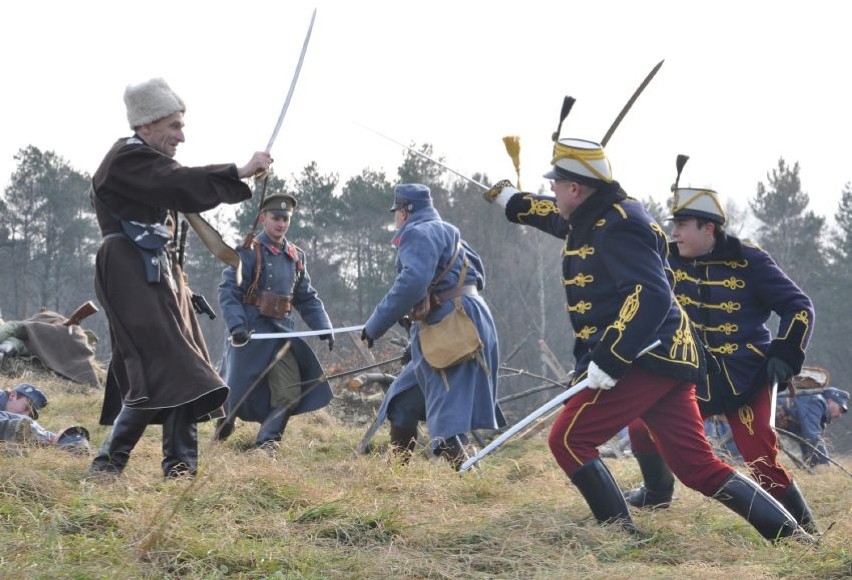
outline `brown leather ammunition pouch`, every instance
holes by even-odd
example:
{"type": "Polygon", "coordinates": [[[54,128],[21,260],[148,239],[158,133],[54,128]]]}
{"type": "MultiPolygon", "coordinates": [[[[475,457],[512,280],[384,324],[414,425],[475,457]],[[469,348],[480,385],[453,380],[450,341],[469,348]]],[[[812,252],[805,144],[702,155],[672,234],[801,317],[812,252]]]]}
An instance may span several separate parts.
{"type": "Polygon", "coordinates": [[[285,318],[291,311],[291,300],[290,296],[277,294],[270,292],[262,291],[257,294],[255,302],[259,312],[262,316],[266,316],[278,320],[285,318]]]}
{"type": "Polygon", "coordinates": [[[267,291],[258,290],[263,262],[262,261],[260,243],[254,240],[254,245],[256,253],[256,260],[253,280],[247,292],[242,301],[244,304],[257,306],[260,314],[277,320],[285,318],[291,311],[291,297],[288,295],[277,294],[267,291]]]}

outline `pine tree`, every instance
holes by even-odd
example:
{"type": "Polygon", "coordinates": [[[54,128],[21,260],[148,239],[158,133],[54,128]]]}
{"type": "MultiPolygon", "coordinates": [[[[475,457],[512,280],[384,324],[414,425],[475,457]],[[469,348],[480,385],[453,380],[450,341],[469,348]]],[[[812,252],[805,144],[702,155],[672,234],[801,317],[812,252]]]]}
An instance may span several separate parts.
{"type": "Polygon", "coordinates": [[[781,157],[777,167],[767,174],[768,187],[762,182],[758,183],[756,196],[749,204],[760,224],[757,230],[757,240],[794,281],[806,286],[825,271],[825,254],[821,237],[825,222],[824,218],[807,209],[810,200],[808,194],[802,191],[798,163],[790,167],[781,157]]]}

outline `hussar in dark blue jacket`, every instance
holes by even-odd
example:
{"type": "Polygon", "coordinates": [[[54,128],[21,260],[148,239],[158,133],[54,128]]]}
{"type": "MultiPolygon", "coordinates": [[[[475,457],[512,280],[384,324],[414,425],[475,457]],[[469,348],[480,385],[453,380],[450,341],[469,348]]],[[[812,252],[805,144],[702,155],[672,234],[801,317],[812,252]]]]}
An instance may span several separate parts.
{"type": "MultiPolygon", "coordinates": [[[[671,219],[673,223],[670,262],[673,273],[675,295],[718,362],[721,371],[709,375],[697,389],[698,404],[704,418],[718,413],[726,415],[736,445],[757,482],[770,494],[782,503],[805,529],[814,533],[817,528],[806,502],[791,476],[778,460],[777,436],[770,422],[774,383],[783,389],[791,378],[801,370],[813,326],[814,312],[810,299],[778,266],[766,251],[725,232],[726,216],[715,192],[708,189],[675,187],[671,219]],[[774,339],[766,323],[773,312],[779,316],[778,331],[774,339]]],[[[673,478],[657,453],[650,433],[640,424],[631,424],[630,431],[632,448],[646,476],[645,486],[627,493],[628,502],[639,507],[667,504],[671,501],[673,478]]]]}

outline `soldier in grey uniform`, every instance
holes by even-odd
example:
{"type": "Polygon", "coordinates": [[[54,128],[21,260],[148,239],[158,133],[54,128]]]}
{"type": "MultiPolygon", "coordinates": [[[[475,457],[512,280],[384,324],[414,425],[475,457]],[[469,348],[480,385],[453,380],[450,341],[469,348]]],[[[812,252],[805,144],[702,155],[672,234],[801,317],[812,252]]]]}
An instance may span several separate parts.
{"type": "MultiPolygon", "coordinates": [[[[295,321],[291,310],[296,310],[311,330],[332,329],[332,324],[307,272],[305,251],[287,240],[286,236],[297,201],[291,194],[279,193],[270,196],[263,202],[259,219],[263,229],[249,248],[239,249],[241,264],[241,284],[237,283],[236,270],[232,267],[225,269],[219,288],[219,299],[223,316],[230,334],[224,352],[220,374],[231,389],[226,405],[229,416],[261,423],[255,446],[273,449],[281,439],[289,418],[294,415],[316,410],[327,405],[333,396],[327,380],[320,380],[323,370],[315,354],[305,341],[299,338],[289,339],[289,349],[236,410],[232,412],[274,357],[284,347],[285,339],[251,340],[251,333],[277,333],[294,331],[295,321]]],[[[233,417],[229,423],[220,422],[216,437],[223,441],[234,431],[233,417]]],[[[328,343],[329,350],[333,349],[334,335],[330,332],[319,337],[328,343]]]]}

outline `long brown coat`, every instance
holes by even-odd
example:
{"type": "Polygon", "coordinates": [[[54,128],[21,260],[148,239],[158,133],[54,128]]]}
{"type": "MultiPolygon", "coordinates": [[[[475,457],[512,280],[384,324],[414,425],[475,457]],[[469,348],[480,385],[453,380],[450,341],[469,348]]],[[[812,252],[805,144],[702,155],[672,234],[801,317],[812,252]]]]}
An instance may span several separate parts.
{"type": "MultiPolygon", "coordinates": [[[[125,236],[111,236],[103,241],[96,258],[95,290],[109,320],[112,354],[100,424],[112,424],[122,405],[141,409],[168,409],[192,402],[197,420],[217,412],[227,398],[228,389],[212,366],[184,281],[184,275],[173,258],[169,276],[164,267],[159,282],[149,284],[141,257],[134,243],[125,236]]],[[[251,197],[249,187],[240,180],[235,164],[185,167],[145,144],[137,136],[119,140],[108,153],[93,177],[93,202],[102,235],[121,233],[121,225],[116,217],[146,223],[176,223],[174,212],[196,213],[214,208],[222,203],[237,203],[251,197]]]]}

